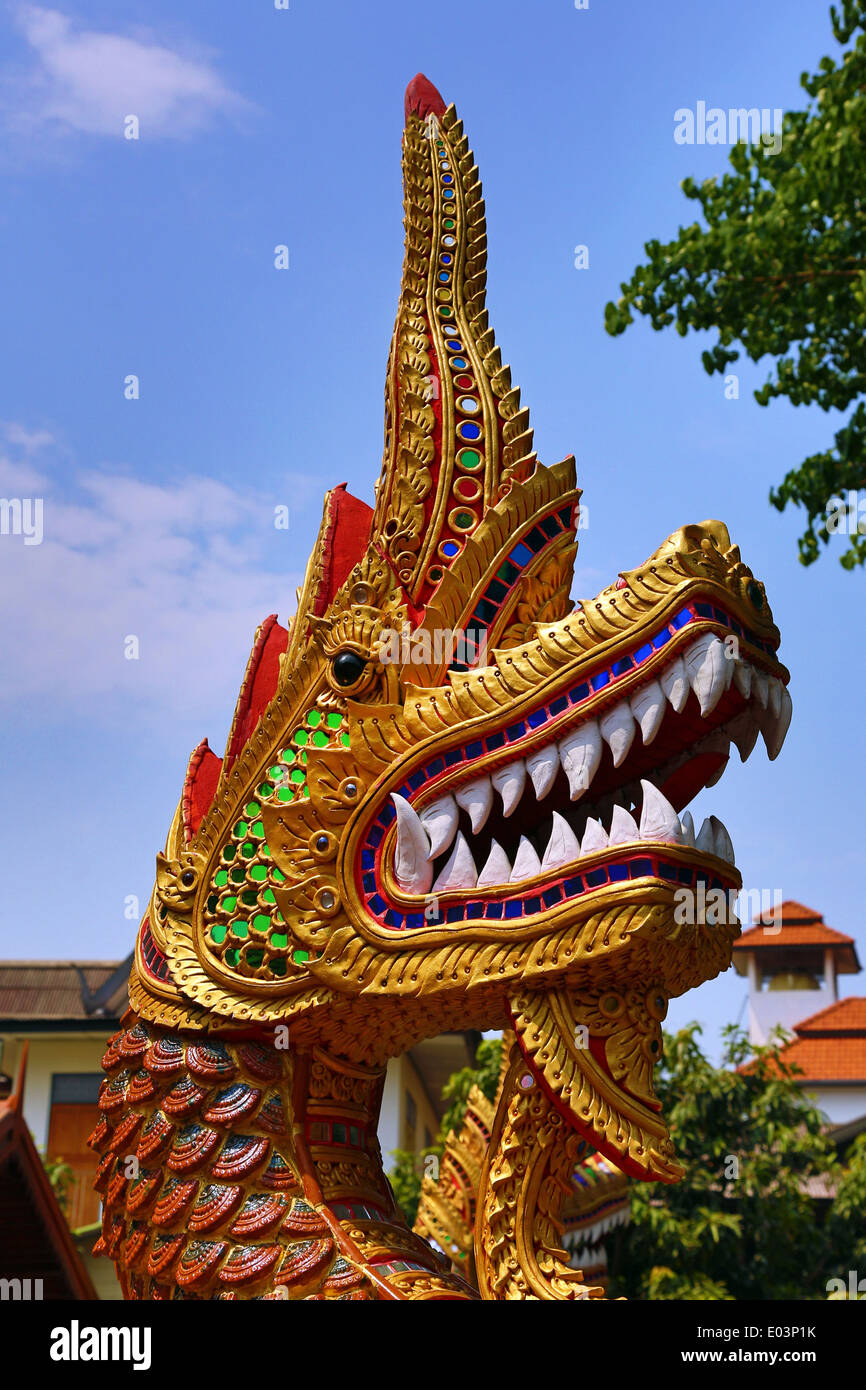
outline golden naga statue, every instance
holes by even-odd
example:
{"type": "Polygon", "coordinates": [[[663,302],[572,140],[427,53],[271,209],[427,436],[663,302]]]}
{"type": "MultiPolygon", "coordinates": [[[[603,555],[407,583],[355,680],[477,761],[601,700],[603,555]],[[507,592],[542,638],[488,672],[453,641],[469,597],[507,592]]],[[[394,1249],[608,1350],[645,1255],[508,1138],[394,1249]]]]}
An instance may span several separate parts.
{"type": "Polygon", "coordinates": [[[98,1248],[114,1260],[127,1298],[582,1299],[593,1295],[559,1246],[560,1214],[580,1154],[593,1148],[633,1178],[673,1183],[682,1174],[651,1084],[668,1000],[726,969],[739,927],[727,914],[715,925],[702,910],[705,893],[740,889],[730,838],[713,816],[696,832],[685,806],[722,773],[732,741],[745,759],[761,732],[772,758],[784,740],[791,708],[767,596],[718,521],[685,526],[590,601],[570,602],[579,499],[573,458],[547,468],[533,454],[528,412],[501,359],[485,308],[486,228],[479,174],[455,110],[419,75],[407,91],[403,158],[407,250],[387,376],[384,461],[373,510],[340,487],[331,490],[289,631],[269,617],[258,630],[223,759],[202,743],[193,753],[137,943],[128,1017],[107,1050],[95,1147],[105,1216],[98,1248]],[[508,1028],[516,1034],[478,1183],[474,1246],[478,1296],[401,1217],[384,1174],[375,1130],[387,1059],[444,1030],[508,1028]],[[698,911],[682,915],[675,906],[694,890],[698,911]]]}
{"type": "MultiPolygon", "coordinates": [[[[476,1084],[470,1089],[460,1130],[447,1133],[438,1174],[424,1174],[414,1230],[449,1257],[453,1268],[477,1288],[474,1259],[474,1238],[478,1192],[496,1111],[515,1040],[509,1029],[503,1034],[502,1065],[494,1103],[490,1101],[476,1084]]],[[[620,1169],[596,1152],[589,1150],[579,1156],[561,1211],[559,1223],[562,1244],[591,1261],[598,1271],[597,1278],[607,1280],[607,1259],[602,1240],[615,1227],[626,1222],[629,1214],[628,1179],[620,1169]]]]}

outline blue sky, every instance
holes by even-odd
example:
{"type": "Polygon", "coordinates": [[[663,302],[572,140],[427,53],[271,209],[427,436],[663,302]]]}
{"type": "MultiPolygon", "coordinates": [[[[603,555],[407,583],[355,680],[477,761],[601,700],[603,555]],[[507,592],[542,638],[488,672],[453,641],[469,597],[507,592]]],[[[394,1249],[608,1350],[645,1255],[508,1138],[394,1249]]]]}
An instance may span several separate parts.
{"type": "MultiPolygon", "coordinates": [[[[56,7],[12,4],[0,9],[0,269],[4,317],[0,395],[0,494],[44,497],[44,543],[0,537],[3,876],[2,955],[117,959],[131,947],[135,924],[123,915],[128,895],[145,899],[191,749],[203,735],[221,752],[256,622],[273,610],[286,620],[319,520],[322,490],[341,480],[369,500],[381,458],[383,377],[403,255],[399,156],[404,84],[421,68],[462,114],[484,181],[490,242],[489,305],[498,340],[531,409],[540,457],[549,464],[574,451],[591,525],[582,534],[574,596],[590,596],[685,522],[720,516],[768,589],[792,675],[794,722],[781,758],[769,766],[761,747],[696,804],[726,821],[747,886],[782,890],[863,942],[861,770],[864,764],[862,575],[843,572],[833,551],[807,571],[796,560],[800,516],[771,510],[766,494],[787,469],[828,442],[838,420],[781,403],[761,410],[749,395],[770,369],[741,364],[739,401],[701,369],[699,340],[654,333],[642,322],[616,341],[603,332],[603,311],[653,235],[666,239],[695,214],[678,183],[723,169],[725,149],[674,142],[674,111],[697,104],[783,108],[802,104],[798,76],[834,47],[823,3],[789,0],[783,22],[756,23],[753,3],[601,3],[577,12],[570,0],[404,4],[295,1],[279,12],[270,0],[150,0],[140,24],[115,4],[81,0],[56,7]],[[273,507],[290,506],[289,532],[273,530],[273,507]],[[139,115],[140,139],[123,139],[124,116],[139,115]],[[289,246],[290,269],[274,270],[274,245],[289,246]],[[126,635],[139,637],[140,660],[124,660],[126,635]],[[140,377],[140,399],[123,398],[127,375],[140,377]],[[575,245],[589,247],[589,269],[574,269],[575,245]]],[[[701,1017],[713,1044],[720,1024],[740,1014],[744,983],[732,973],[672,1006],[671,1023],[701,1017]]]]}

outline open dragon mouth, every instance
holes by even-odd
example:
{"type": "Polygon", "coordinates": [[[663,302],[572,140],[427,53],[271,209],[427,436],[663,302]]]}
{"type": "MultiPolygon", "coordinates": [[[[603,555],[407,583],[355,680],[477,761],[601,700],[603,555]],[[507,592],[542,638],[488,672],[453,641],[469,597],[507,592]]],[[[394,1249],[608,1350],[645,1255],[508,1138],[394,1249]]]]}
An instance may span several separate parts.
{"type": "Polygon", "coordinates": [[[690,886],[712,870],[711,885],[726,888],[738,882],[730,836],[720,821],[710,815],[696,831],[686,807],[701,789],[720,780],[733,742],[744,762],[762,734],[770,759],[778,755],[790,723],[791,702],[772,649],[719,607],[694,600],[637,648],[557,694],[508,727],[474,738],[419,767],[380,809],[360,851],[361,878],[369,910],[386,928],[403,929],[481,919],[494,922],[529,917],[612,882],[650,877],[690,886]]]}

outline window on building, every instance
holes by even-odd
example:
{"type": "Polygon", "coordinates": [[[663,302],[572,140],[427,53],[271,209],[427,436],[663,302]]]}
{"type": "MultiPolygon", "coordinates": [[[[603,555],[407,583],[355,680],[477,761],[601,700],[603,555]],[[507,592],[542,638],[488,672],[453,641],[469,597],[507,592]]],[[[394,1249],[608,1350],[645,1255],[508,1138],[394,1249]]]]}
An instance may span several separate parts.
{"type": "Polygon", "coordinates": [[[72,1179],[66,1193],[66,1216],[71,1229],[91,1224],[99,1219],[100,1197],[91,1189],[97,1159],[85,1142],[96,1125],[99,1115],[97,1103],[100,1085],[103,1079],[101,1073],[55,1073],[52,1078],[49,1129],[46,1153],[49,1159],[62,1160],[72,1171],[72,1179]]]}

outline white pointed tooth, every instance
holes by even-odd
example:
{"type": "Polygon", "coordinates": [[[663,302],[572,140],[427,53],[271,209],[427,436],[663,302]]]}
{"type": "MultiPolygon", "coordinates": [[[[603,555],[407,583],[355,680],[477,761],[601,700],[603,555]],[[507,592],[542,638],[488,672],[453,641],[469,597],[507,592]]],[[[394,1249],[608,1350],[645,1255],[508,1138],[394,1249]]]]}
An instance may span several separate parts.
{"type": "Polygon", "coordinates": [[[792,714],[792,702],[791,697],[786,687],[782,686],[780,700],[780,714],[775,718],[769,710],[761,719],[761,733],[765,743],[769,760],[774,760],[778,755],[784,743],[791,720],[792,714]]]}
{"type": "Polygon", "coordinates": [[[554,811],[552,819],[553,823],[550,837],[541,862],[541,868],[545,871],[561,868],[580,858],[580,844],[568,822],[558,813],[554,811]]]}
{"type": "Polygon", "coordinates": [[[724,649],[725,669],[725,690],[729,689],[733,680],[735,668],[737,664],[737,658],[729,652],[726,645],[724,649]]]}
{"type": "Polygon", "coordinates": [[[715,840],[713,828],[710,817],[704,819],[695,841],[695,848],[702,853],[706,853],[715,854],[715,840]]]}
{"type": "Polygon", "coordinates": [[[690,691],[690,686],[684,663],[681,657],[677,657],[660,675],[659,682],[665,695],[675,712],[680,713],[686,704],[690,691]]]}
{"type": "Polygon", "coordinates": [[[734,865],[735,859],[733,846],[728,832],[722,821],[713,815],[709,818],[713,828],[713,836],[716,856],[734,865]]]}
{"type": "Polygon", "coordinates": [[[726,687],[726,663],[724,643],[714,634],[705,634],[693,642],[684,655],[684,661],[690,682],[700,706],[700,712],[703,717],[712,712],[726,687]]]}
{"type": "Polygon", "coordinates": [[[493,887],[508,884],[511,874],[511,864],[504,850],[493,838],[488,858],[478,877],[476,887],[481,888],[493,887]]]}
{"type": "Polygon", "coordinates": [[[526,779],[526,767],[522,759],[518,759],[502,768],[496,770],[491,776],[492,785],[502,798],[504,816],[508,817],[513,811],[522,797],[526,779]]]}
{"type": "Polygon", "coordinates": [[[750,663],[739,658],[734,664],[734,682],[737,688],[745,700],[749,700],[752,682],[753,669],[750,663]]]}
{"type": "Polygon", "coordinates": [[[459,809],[452,794],[446,794],[423,809],[419,815],[430,842],[429,857],[431,861],[450,845],[458,826],[459,816],[459,809]]]}
{"type": "Polygon", "coordinates": [[[741,762],[745,762],[751,753],[757,740],[760,729],[759,723],[750,709],[746,709],[727,724],[724,731],[728,734],[738,750],[741,762]]]}
{"type": "Polygon", "coordinates": [[[558,748],[560,760],[568,778],[571,801],[577,801],[589,787],[601,761],[602,747],[602,738],[600,729],[597,721],[591,720],[559,741],[558,748]]]}
{"type": "Polygon", "coordinates": [[[682,833],[679,818],[668,800],[655,785],[645,779],[640,782],[643,790],[643,803],[641,812],[639,832],[641,840],[656,841],[667,843],[682,843],[682,833]]]}
{"type": "Polygon", "coordinates": [[[407,893],[424,894],[430,890],[434,868],[428,858],[429,842],[420,818],[406,799],[395,793],[391,794],[396,813],[397,841],[394,865],[394,874],[399,887],[407,893]]]}
{"type": "Polygon", "coordinates": [[[769,678],[767,673],[757,668],[753,668],[752,691],[753,698],[761,708],[766,709],[769,697],[769,678]]]}
{"type": "Polygon", "coordinates": [[[483,827],[487,820],[493,805],[493,790],[490,778],[483,776],[463,785],[455,791],[456,802],[469,814],[473,835],[483,827]]]}
{"type": "Polygon", "coordinates": [[[541,863],[531,842],[525,837],[521,837],[510,876],[510,883],[517,883],[540,874],[541,870],[541,863]]]}
{"type": "Polygon", "coordinates": [[[581,855],[584,856],[605,849],[609,842],[607,833],[599,821],[593,818],[589,818],[586,825],[581,845],[581,855]]]}
{"type": "Polygon", "coordinates": [[[537,801],[548,795],[558,775],[560,764],[556,745],[550,744],[526,757],[526,767],[532,782],[537,801]]]}
{"type": "Polygon", "coordinates": [[[768,682],[768,709],[774,718],[778,718],[781,712],[783,684],[777,677],[769,677],[768,682]]]}
{"type": "Polygon", "coordinates": [[[636,727],[635,720],[628,703],[624,699],[599,719],[599,726],[603,737],[610,747],[613,759],[613,767],[619,767],[625,759],[633,741],[636,727]]]}
{"type": "Polygon", "coordinates": [[[613,807],[609,836],[609,845],[617,845],[635,842],[640,839],[639,828],[631,814],[618,804],[613,807]]]}
{"type": "Polygon", "coordinates": [[[680,817],[680,822],[683,839],[682,843],[693,847],[695,843],[695,832],[693,820],[691,813],[686,809],[680,817]]]}
{"type": "Polygon", "coordinates": [[[468,844],[462,832],[458,832],[452,852],[433,885],[433,893],[449,891],[464,891],[475,887],[477,880],[477,870],[468,844]]]}
{"type": "Polygon", "coordinates": [[[655,737],[662,722],[666,708],[666,702],[663,690],[658,681],[654,680],[634,693],[629,700],[631,711],[640,726],[644,745],[649,745],[655,737]]]}

